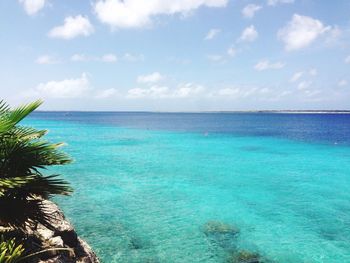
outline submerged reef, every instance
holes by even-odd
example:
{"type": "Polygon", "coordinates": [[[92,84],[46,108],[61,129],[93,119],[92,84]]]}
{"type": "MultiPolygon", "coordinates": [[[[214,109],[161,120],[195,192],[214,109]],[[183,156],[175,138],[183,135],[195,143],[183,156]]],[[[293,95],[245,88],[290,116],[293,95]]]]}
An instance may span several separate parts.
{"type": "Polygon", "coordinates": [[[227,257],[225,262],[230,263],[276,263],[267,259],[259,254],[258,252],[245,249],[241,249],[238,244],[238,240],[240,231],[238,228],[233,225],[218,221],[209,221],[203,225],[202,230],[206,237],[212,242],[223,250],[227,257]]]}
{"type": "Polygon", "coordinates": [[[208,221],[203,227],[203,231],[206,236],[212,241],[216,243],[225,250],[228,251],[235,251],[236,249],[236,240],[239,234],[239,229],[234,226],[218,221],[208,221]]]}
{"type": "Polygon", "coordinates": [[[261,263],[266,262],[262,260],[261,256],[257,253],[246,250],[242,250],[235,253],[233,253],[230,258],[229,257],[228,263],[261,263]]]}

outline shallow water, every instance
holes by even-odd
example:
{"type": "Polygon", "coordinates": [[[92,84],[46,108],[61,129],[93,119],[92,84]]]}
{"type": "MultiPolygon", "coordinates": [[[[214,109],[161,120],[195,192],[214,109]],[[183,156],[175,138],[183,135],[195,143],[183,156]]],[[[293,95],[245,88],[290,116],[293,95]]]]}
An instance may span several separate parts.
{"type": "Polygon", "coordinates": [[[214,220],[233,225],[241,231],[233,240],[236,250],[246,249],[257,252],[272,262],[292,263],[305,262],[350,262],[350,154],[349,115],[220,114],[89,113],[36,113],[25,123],[50,130],[49,138],[54,141],[66,141],[68,145],[65,149],[75,160],[74,164],[54,170],[64,174],[76,190],[72,197],[56,199],[76,227],[79,234],[91,244],[103,262],[226,262],[231,252],[226,247],[205,235],[203,228],[206,222],[214,220]]]}

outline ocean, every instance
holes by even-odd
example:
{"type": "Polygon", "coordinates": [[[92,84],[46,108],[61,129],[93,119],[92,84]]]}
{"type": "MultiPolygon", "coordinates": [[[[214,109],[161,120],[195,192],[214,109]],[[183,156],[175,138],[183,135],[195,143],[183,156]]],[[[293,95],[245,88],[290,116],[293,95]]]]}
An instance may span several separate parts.
{"type": "Polygon", "coordinates": [[[123,262],[187,262],[236,262],[235,255],[241,251],[249,251],[260,255],[264,262],[295,263],[333,263],[350,262],[350,114],[290,114],[268,113],[171,113],[123,112],[35,112],[23,124],[50,130],[48,137],[52,142],[67,142],[64,150],[72,156],[74,163],[67,166],[50,169],[50,173],[61,173],[71,184],[76,192],[70,197],[56,197],[56,201],[76,228],[79,235],[88,241],[104,263],[123,262]],[[208,222],[238,229],[234,234],[217,231],[209,234],[206,230],[208,222]]]}

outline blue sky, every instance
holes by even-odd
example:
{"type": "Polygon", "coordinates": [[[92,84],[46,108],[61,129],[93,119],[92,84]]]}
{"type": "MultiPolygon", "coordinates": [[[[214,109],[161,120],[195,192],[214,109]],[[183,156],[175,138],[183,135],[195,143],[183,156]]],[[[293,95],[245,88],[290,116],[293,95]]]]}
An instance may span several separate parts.
{"type": "Polygon", "coordinates": [[[1,0],[0,5],[1,94],[2,98],[14,105],[40,98],[45,100],[42,110],[124,110],[179,111],[246,110],[279,109],[350,109],[350,1],[344,0],[331,1],[309,0],[112,0],[1,0]]]}

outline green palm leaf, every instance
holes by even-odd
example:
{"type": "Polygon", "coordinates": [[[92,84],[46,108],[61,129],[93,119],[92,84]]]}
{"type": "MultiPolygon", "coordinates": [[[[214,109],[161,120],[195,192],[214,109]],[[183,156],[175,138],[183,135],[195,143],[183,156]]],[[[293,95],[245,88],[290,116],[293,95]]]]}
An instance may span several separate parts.
{"type": "Polygon", "coordinates": [[[38,101],[11,110],[7,104],[0,100],[0,225],[16,228],[25,231],[26,226],[40,223],[48,227],[51,226],[52,215],[48,213],[43,200],[54,195],[66,195],[71,194],[72,190],[67,182],[58,175],[44,175],[43,173],[49,166],[58,165],[62,165],[70,163],[71,159],[59,149],[64,144],[60,143],[53,144],[43,139],[47,131],[33,128],[19,126],[19,122],[40,106],[42,102],[38,101]]]}
{"type": "Polygon", "coordinates": [[[0,103],[0,133],[3,133],[8,131],[16,125],[42,104],[42,103],[41,99],[37,101],[33,102],[19,107],[11,111],[8,105],[2,101],[0,103]]]}

